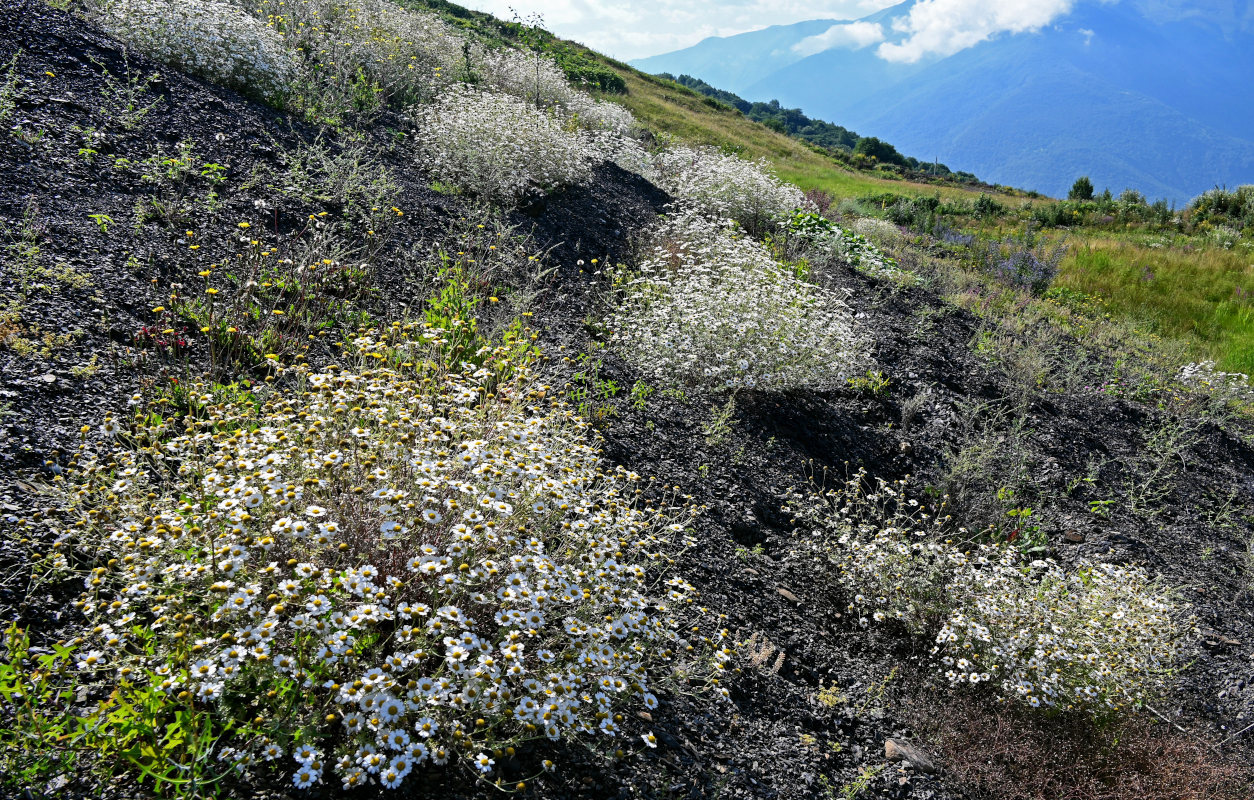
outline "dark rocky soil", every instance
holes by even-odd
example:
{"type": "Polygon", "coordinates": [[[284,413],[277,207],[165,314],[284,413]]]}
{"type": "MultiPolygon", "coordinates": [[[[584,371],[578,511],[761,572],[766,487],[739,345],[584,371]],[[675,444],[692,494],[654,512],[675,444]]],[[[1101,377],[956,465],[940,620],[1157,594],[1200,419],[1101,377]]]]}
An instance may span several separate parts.
{"type": "MultiPolygon", "coordinates": [[[[656,393],[639,409],[625,391],[599,401],[607,460],[679,487],[710,509],[699,523],[700,545],[683,559],[681,570],[741,638],[757,637],[741,658],[730,710],[705,698],[671,697],[651,716],[659,748],[616,763],[573,749],[554,756],[571,767],[528,791],[545,798],[800,798],[837,796],[862,768],[882,764],[885,738],[914,735],[893,710],[896,694],[921,683],[923,644],[861,627],[844,613],[845,602],[781,509],[784,492],[826,469],[841,475],[861,467],[886,480],[910,475],[919,491],[939,484],[981,407],[1006,407],[1013,387],[969,346],[982,322],[923,289],[897,290],[841,268],[827,277],[850,297],[874,343],[874,359],[892,382],[884,397],[856,391],[740,396],[730,436],[714,445],[705,431],[715,400],[694,395],[685,402],[656,393]],[[831,708],[817,698],[827,685],[842,688],[851,702],[831,708]],[[880,700],[866,691],[895,670],[897,677],[880,700]]],[[[224,90],[149,63],[71,17],[32,0],[4,0],[0,7],[0,63],[16,52],[25,90],[11,122],[26,134],[0,136],[0,246],[12,245],[31,226],[42,266],[67,265],[91,278],[81,289],[47,277],[26,293],[22,324],[73,339],[44,358],[0,348],[0,514],[12,521],[51,503],[37,491],[78,442],[80,425],[96,426],[105,411],[123,411],[131,393],[207,364],[205,346],[187,333],[186,367],[136,356],[136,332],[155,324],[174,283],[193,284],[201,264],[231,257],[238,221],[266,219],[267,234],[281,237],[303,229],[310,214],[341,209],[297,202],[248,179],[257,167],[280,168],[280,153],[318,135],[299,122],[224,90]],[[108,154],[137,160],[190,139],[201,159],[226,166],[229,178],[218,212],[190,223],[203,247],[192,253],[182,230],[133,225],[135,200],[149,189],[110,170],[108,154]],[[161,73],[144,97],[161,101],[134,131],[113,130],[97,109],[105,83],[102,68],[122,76],[161,73]],[[108,151],[88,164],[78,153],[84,141],[74,126],[108,131],[108,151]],[[104,233],[91,214],[106,214],[116,222],[104,233]]],[[[1098,394],[1037,392],[1026,405],[1023,462],[1054,554],[1063,559],[1099,558],[1143,564],[1177,587],[1194,608],[1201,630],[1197,652],[1164,716],[1217,742],[1254,722],[1254,594],[1244,558],[1254,527],[1254,450],[1248,437],[1208,422],[1174,458],[1157,514],[1094,516],[1088,504],[1099,495],[1067,490],[1068,481],[1104,461],[1097,479],[1117,495],[1172,415],[1157,403],[1098,394]]],[[[599,283],[590,262],[628,258],[633,235],[660,212],[669,198],[642,179],[605,164],[588,184],[536,199],[512,216],[556,268],[535,311],[556,386],[573,379],[574,367],[560,360],[593,347],[599,283]]],[[[462,199],[436,193],[387,140],[404,122],[386,117],[368,132],[400,187],[401,217],[381,255],[366,306],[381,320],[423,300],[393,254],[417,243],[440,241],[452,220],[470,211],[462,199]]],[[[946,798],[965,794],[944,772],[946,753],[933,752],[939,776],[891,766],[869,782],[875,797],[946,798]]],[[[56,628],[58,612],[24,598],[25,582],[15,579],[0,588],[5,615],[56,628]]],[[[497,796],[456,776],[433,776],[430,784],[410,783],[408,797],[497,796]]],[[[601,376],[629,389],[637,379],[625,363],[604,351],[601,376]]],[[[6,300],[21,295],[13,249],[6,248],[0,293],[6,300]]],[[[21,575],[14,551],[5,543],[6,574],[21,575]]],[[[1224,746],[1230,757],[1241,757],[1241,738],[1224,746]]],[[[114,796],[133,796],[134,787],[113,788],[114,796]]]]}

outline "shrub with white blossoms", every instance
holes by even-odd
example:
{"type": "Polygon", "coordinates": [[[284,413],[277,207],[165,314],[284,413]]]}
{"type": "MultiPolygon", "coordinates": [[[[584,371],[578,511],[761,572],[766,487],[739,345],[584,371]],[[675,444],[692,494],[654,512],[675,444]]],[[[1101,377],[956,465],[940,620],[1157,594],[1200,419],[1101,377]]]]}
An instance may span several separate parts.
{"type": "Polygon", "coordinates": [[[613,131],[593,129],[584,131],[583,136],[599,161],[612,162],[626,171],[643,176],[649,175],[651,168],[651,156],[639,141],[631,137],[613,131]]]}
{"type": "MultiPolygon", "coordinates": [[[[654,687],[701,660],[716,675],[729,655],[718,634],[689,654],[678,615],[694,596],[684,579],[657,575],[663,553],[683,539],[689,509],[632,504],[634,474],[601,469],[591,429],[531,380],[517,348],[480,349],[452,373],[435,367],[452,343],[439,328],[410,325],[356,340],[360,368],[305,371],[293,389],[231,399],[204,386],[187,387],[188,415],[163,422],[144,409],[134,443],[119,443],[91,458],[85,449],[67,484],[78,522],[64,531],[85,563],[84,594],[75,605],[87,619],[76,645],[81,676],[125,700],[147,692],[165,698],[151,723],[157,731],[177,713],[208,714],[223,733],[216,755],[241,772],[280,768],[300,789],[335,778],[346,788],[375,782],[396,789],[412,771],[458,763],[483,776],[494,772],[494,754],[533,740],[588,739],[623,748],[619,715],[656,707],[654,687]]],[[[124,439],[115,422],[106,431],[124,439]]]]}
{"type": "Polygon", "coordinates": [[[538,52],[503,48],[483,54],[481,64],[482,82],[493,91],[509,95],[529,103],[536,108],[552,110],[564,110],[577,90],[570,86],[565,74],[554,60],[538,52]]]}
{"type": "Polygon", "coordinates": [[[246,9],[278,31],[289,50],[300,54],[304,67],[300,89],[309,96],[304,101],[315,104],[326,114],[348,109],[369,110],[377,104],[390,103],[398,106],[432,100],[441,88],[463,78],[465,37],[434,14],[414,10],[386,0],[238,0],[246,9]]]}
{"type": "Polygon", "coordinates": [[[651,179],[673,196],[696,207],[705,215],[713,219],[733,219],[752,235],[759,237],[775,230],[794,210],[807,207],[808,203],[800,189],[778,178],[764,159],[751,162],[709,146],[695,148],[677,145],[660,152],[653,158],[651,179]]]}
{"type": "Polygon", "coordinates": [[[612,133],[625,138],[633,139],[641,134],[641,128],[634,116],[627,108],[611,101],[593,98],[583,91],[572,89],[573,95],[565,105],[566,111],[581,128],[592,131],[602,131],[612,133]]]}
{"type": "MultiPolygon", "coordinates": [[[[864,235],[847,229],[815,213],[799,212],[792,215],[789,220],[788,235],[802,243],[801,252],[810,260],[837,259],[870,276],[901,285],[911,285],[919,282],[916,275],[900,268],[896,260],[887,255],[864,235]]],[[[878,223],[895,227],[880,220],[873,220],[878,223]]]]}
{"type": "Polygon", "coordinates": [[[87,18],[106,31],[149,57],[182,71],[262,99],[275,100],[286,94],[298,73],[298,66],[284,46],[283,39],[269,26],[228,3],[215,0],[91,0],[86,7],[87,18]]]}
{"type": "Polygon", "coordinates": [[[1079,711],[1096,716],[1137,708],[1169,689],[1186,623],[1171,593],[1139,568],[1092,563],[1069,569],[1050,559],[1030,560],[1011,545],[982,544],[962,546],[940,537],[949,519],[930,517],[904,495],[903,483],[879,482],[872,494],[863,489],[867,476],[860,472],[843,486],[825,493],[794,494],[791,509],[803,523],[819,534],[850,598],[850,610],[877,622],[899,621],[911,632],[935,638],[936,665],[952,685],[992,684],[1002,698],[1059,711],[1079,711]]]}
{"type": "Polygon", "coordinates": [[[585,129],[609,131],[625,136],[633,136],[639,133],[639,125],[630,111],[619,104],[594,98],[581,89],[571,85],[561,67],[550,57],[538,52],[504,48],[481,55],[481,79],[488,88],[523,100],[540,109],[555,110],[585,129]]]}
{"type": "Polygon", "coordinates": [[[510,202],[532,189],[547,191],[561,185],[575,183],[589,175],[596,152],[578,132],[569,130],[557,114],[540,110],[514,97],[459,85],[447,88],[433,104],[414,109],[415,137],[421,166],[435,179],[497,202],[510,202]]]}
{"type": "Polygon", "coordinates": [[[850,312],[843,304],[774,261],[768,249],[732,227],[715,224],[694,211],[680,209],[651,232],[652,244],[610,322],[613,345],[651,381],[678,387],[779,390],[841,386],[861,361],[861,348],[850,312]]]}

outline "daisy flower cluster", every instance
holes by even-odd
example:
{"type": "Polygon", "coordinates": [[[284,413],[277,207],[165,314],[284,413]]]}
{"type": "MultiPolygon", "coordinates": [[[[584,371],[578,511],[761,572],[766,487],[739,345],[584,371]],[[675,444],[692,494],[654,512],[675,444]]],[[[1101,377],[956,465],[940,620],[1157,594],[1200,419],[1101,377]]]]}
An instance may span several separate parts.
{"type": "Polygon", "coordinates": [[[764,159],[751,162],[709,146],[693,148],[681,145],[674,145],[653,156],[648,178],[675,197],[690,204],[712,219],[733,219],[753,236],[760,237],[777,229],[778,225],[796,209],[808,207],[808,203],[800,189],[778,178],[764,159]]]}
{"type": "Polygon", "coordinates": [[[639,135],[639,126],[629,111],[616,103],[596,99],[570,84],[561,68],[548,55],[505,48],[491,50],[434,16],[385,0],[258,0],[233,4],[216,0],[91,0],[88,14],[102,28],[156,59],[230,87],[287,104],[320,119],[338,119],[346,112],[370,112],[386,104],[397,108],[432,102],[442,90],[456,83],[474,83],[557,114],[577,126],[630,138],[639,135]]]}
{"type": "Polygon", "coordinates": [[[136,48],[147,56],[182,71],[263,99],[279,99],[288,92],[298,73],[298,65],[286,48],[281,37],[267,25],[228,3],[215,0],[90,0],[85,8],[88,18],[106,32],[136,48]]]}
{"type": "Polygon", "coordinates": [[[865,490],[866,476],[860,472],[840,488],[822,493],[794,494],[790,509],[819,535],[851,599],[850,610],[863,615],[862,623],[898,621],[913,633],[934,637],[933,655],[938,669],[952,686],[991,683],[1001,698],[1058,711],[1075,711],[1100,716],[1137,708],[1168,690],[1187,623],[1171,594],[1139,568],[1093,563],[1069,569],[1050,559],[1030,560],[1012,546],[987,544],[960,545],[941,536],[950,518],[930,516],[904,494],[904,482],[879,482],[872,493],[865,490]]]}
{"type": "Polygon", "coordinates": [[[1176,377],[1179,382],[1188,386],[1207,390],[1223,397],[1254,404],[1254,384],[1248,374],[1224,372],[1217,369],[1214,361],[1204,361],[1189,364],[1180,369],[1176,377]]]}
{"type": "Polygon", "coordinates": [[[647,177],[652,174],[652,165],[654,156],[638,139],[631,135],[625,135],[616,131],[597,128],[584,129],[583,136],[595,153],[598,160],[612,162],[628,172],[647,177]]]}
{"type": "Polygon", "coordinates": [[[644,374],[664,385],[721,389],[787,390],[801,387],[819,389],[841,385],[861,361],[862,339],[856,334],[851,313],[842,303],[778,264],[764,245],[747,237],[733,225],[713,223],[693,209],[678,208],[650,234],[652,243],[610,321],[613,345],[644,374]]]}
{"type": "Polygon", "coordinates": [[[508,203],[535,189],[547,191],[561,185],[575,183],[588,176],[598,152],[577,130],[571,130],[556,112],[543,111],[516,97],[459,85],[447,88],[434,103],[413,109],[416,128],[414,134],[420,166],[433,178],[496,202],[508,203]]]}
{"type": "Polygon", "coordinates": [[[789,218],[788,236],[802,243],[802,251],[809,260],[837,259],[872,277],[901,285],[911,285],[919,282],[916,275],[900,268],[896,260],[887,255],[865,236],[845,228],[816,213],[798,211],[789,218]]]}
{"type": "Polygon", "coordinates": [[[580,738],[622,749],[624,716],[657,706],[656,687],[677,679],[714,686],[731,653],[722,632],[688,643],[696,616],[693,588],[680,577],[661,573],[670,551],[685,541],[690,507],[635,502],[635,474],[601,467],[591,429],[537,382],[510,348],[484,348],[453,369],[440,369],[450,334],[429,324],[398,325],[359,336],[345,351],[350,368],[292,368],[272,394],[226,401],[204,386],[190,386],[187,416],[164,420],[139,405],[130,435],[112,418],[102,428],[113,444],[93,453],[85,444],[65,486],[75,519],[63,532],[82,563],[84,592],[75,605],[87,621],[74,644],[81,677],[118,693],[140,684],[165,694],[171,715],[181,708],[210,713],[232,732],[218,743],[217,756],[240,773],[277,767],[300,789],[333,779],[346,788],[372,783],[396,789],[413,771],[456,764],[485,776],[525,741],[580,738]]]}

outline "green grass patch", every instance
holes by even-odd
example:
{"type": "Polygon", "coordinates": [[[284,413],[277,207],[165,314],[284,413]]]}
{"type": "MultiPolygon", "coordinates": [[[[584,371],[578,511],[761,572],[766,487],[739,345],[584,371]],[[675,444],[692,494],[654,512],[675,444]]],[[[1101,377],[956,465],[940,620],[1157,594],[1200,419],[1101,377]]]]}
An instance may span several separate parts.
{"type": "Polygon", "coordinates": [[[1223,370],[1254,373],[1254,255],[1238,250],[1145,247],[1123,241],[1095,237],[1073,243],[1056,285],[1102,296],[1112,312],[1144,320],[1156,334],[1188,340],[1199,356],[1215,360],[1223,370]]]}

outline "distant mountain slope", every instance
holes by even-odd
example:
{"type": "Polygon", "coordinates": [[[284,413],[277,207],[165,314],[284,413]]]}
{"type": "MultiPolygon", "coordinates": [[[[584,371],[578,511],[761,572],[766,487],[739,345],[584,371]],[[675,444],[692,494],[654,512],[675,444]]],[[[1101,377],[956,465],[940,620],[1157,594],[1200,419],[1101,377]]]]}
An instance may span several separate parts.
{"type": "Polygon", "coordinates": [[[799,41],[822,33],[842,20],[822,19],[775,27],[731,37],[711,37],[692,47],[671,53],[632,61],[631,65],[647,73],[655,74],[665,72],[698,76],[716,87],[740,93],[744,87],[752,85],[765,75],[770,74],[804,58],[790,48],[799,41]]]}
{"type": "MultiPolygon", "coordinates": [[[[1254,182],[1254,28],[1249,0],[1223,3],[1210,15],[1181,15],[1178,6],[1126,0],[1116,4],[1086,3],[1041,33],[999,37],[946,58],[911,64],[893,64],[877,57],[875,47],[830,49],[804,57],[793,46],[831,26],[828,20],[778,27],[721,40],[708,40],[688,50],[640,62],[649,69],[682,70],[755,101],[774,97],[809,114],[893,142],[901,151],[942,161],[990,180],[1059,195],[1081,174],[1090,174],[1098,187],[1132,188],[1181,203],[1217,184],[1254,182]],[[721,58],[740,55],[736,69],[725,67],[721,58]],[[752,65],[763,66],[753,78],[752,65]]],[[[909,1],[869,17],[893,36],[891,20],[909,12],[909,1]]]]}

